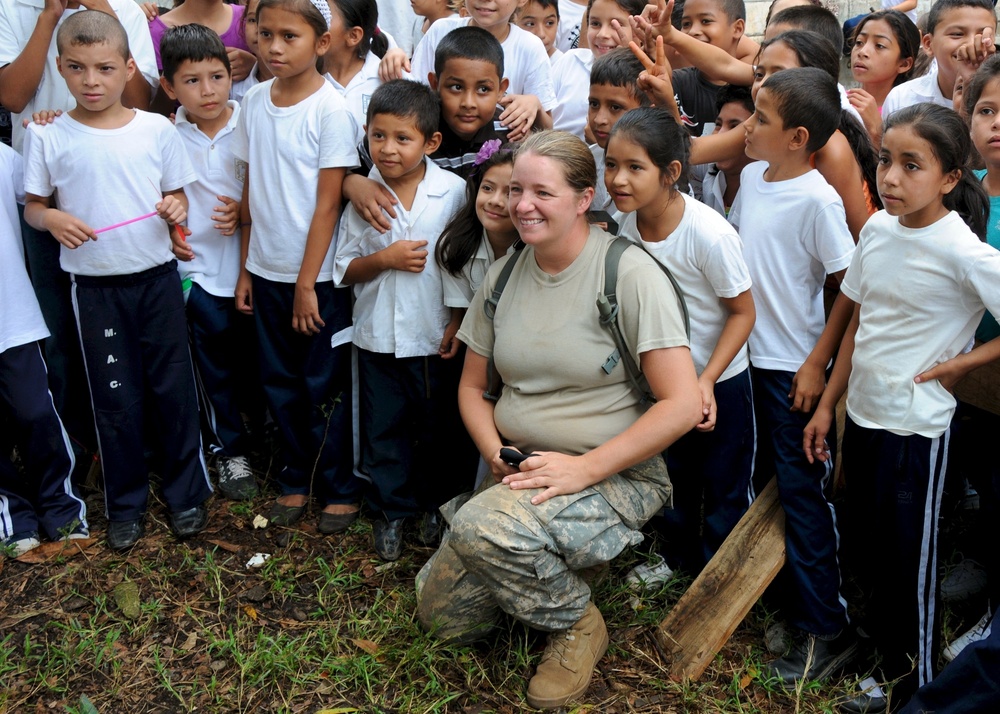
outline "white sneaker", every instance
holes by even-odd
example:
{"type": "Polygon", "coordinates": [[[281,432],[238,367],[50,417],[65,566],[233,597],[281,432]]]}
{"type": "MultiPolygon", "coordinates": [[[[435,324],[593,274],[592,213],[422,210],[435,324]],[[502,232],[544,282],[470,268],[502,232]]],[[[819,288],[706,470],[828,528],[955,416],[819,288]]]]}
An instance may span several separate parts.
{"type": "Polygon", "coordinates": [[[631,589],[641,592],[645,592],[657,590],[673,578],[674,572],[661,555],[656,555],[656,560],[636,566],[627,574],[626,581],[631,589]]]}
{"type": "Polygon", "coordinates": [[[0,552],[10,558],[16,558],[42,545],[36,533],[27,533],[20,536],[21,537],[13,536],[0,542],[0,552]]]}
{"type": "Polygon", "coordinates": [[[970,629],[947,646],[942,653],[945,660],[949,662],[953,661],[961,651],[974,642],[981,640],[985,637],[992,617],[992,613],[988,612],[970,629]]]}

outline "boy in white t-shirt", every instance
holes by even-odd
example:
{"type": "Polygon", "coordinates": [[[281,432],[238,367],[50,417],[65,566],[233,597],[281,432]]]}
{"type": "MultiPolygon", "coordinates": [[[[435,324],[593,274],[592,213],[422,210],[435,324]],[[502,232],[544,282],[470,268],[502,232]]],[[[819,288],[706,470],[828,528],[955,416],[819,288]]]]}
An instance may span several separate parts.
{"type": "Polygon", "coordinates": [[[246,165],[236,159],[232,146],[239,113],[238,103],[226,100],[231,90],[231,70],[226,49],[217,33],[201,25],[190,24],[168,29],[161,42],[160,53],[163,69],[160,85],[171,99],[181,104],[174,123],[193,163],[197,179],[184,190],[189,202],[188,227],[191,232],[188,241],[196,257],[181,268],[192,351],[199,377],[206,418],[206,438],[216,459],[220,490],[227,499],[244,500],[257,495],[256,480],[247,459],[251,447],[241,412],[262,411],[255,360],[256,348],[253,319],[237,311],[233,298],[240,269],[239,213],[246,165]]]}
{"type": "MultiPolygon", "coordinates": [[[[120,101],[128,80],[135,71],[124,27],[110,15],[90,10],[69,17],[58,31],[59,68],[78,106],[48,126],[31,125],[27,145],[25,218],[35,229],[49,231],[61,245],[61,266],[74,277],[73,299],[93,403],[105,482],[109,545],[116,550],[130,548],[141,537],[150,484],[143,450],[147,422],[160,437],[162,490],[172,528],[179,538],[194,535],[205,528],[209,515],[203,503],[211,493],[200,441],[196,389],[188,345],[182,291],[171,244],[188,209],[183,187],[195,178],[189,159],[172,125],[164,117],[125,108],[120,101]]],[[[173,248],[190,258],[190,249],[178,236],[173,248]]]]}
{"type": "Polygon", "coordinates": [[[87,537],[86,506],[74,491],[71,480],[75,460],[68,436],[53,403],[39,342],[49,335],[25,268],[17,205],[17,200],[23,200],[23,164],[20,156],[9,147],[0,144],[0,391],[2,408],[14,416],[7,436],[3,441],[4,454],[0,459],[0,555],[18,556],[39,544],[42,531],[50,539],[87,537]],[[8,457],[16,443],[24,470],[23,476],[8,457]]]}
{"type": "Polygon", "coordinates": [[[520,6],[515,15],[515,22],[518,27],[536,36],[542,41],[551,63],[553,66],[564,53],[555,44],[560,24],[559,11],[559,3],[555,0],[529,0],[520,6]]]}
{"type": "Polygon", "coordinates": [[[948,108],[953,108],[953,94],[961,62],[954,56],[957,49],[964,44],[973,42],[976,35],[981,34],[984,28],[994,29],[996,25],[994,5],[990,0],[938,0],[931,7],[927,20],[927,30],[922,39],[923,48],[934,56],[935,63],[927,74],[905,82],[891,89],[882,106],[882,116],[887,117],[893,112],[904,107],[923,102],[929,102],[948,108]]]}
{"type": "Polygon", "coordinates": [[[746,124],[746,154],[759,161],[744,168],[740,191],[729,217],[739,231],[754,288],[757,319],[749,340],[754,402],[760,440],[756,470],[764,478],[775,475],[786,520],[786,569],[788,588],[785,612],[794,631],[790,653],[767,665],[768,673],[790,688],[799,680],[823,680],[853,654],[854,644],[847,631],[847,607],[839,592],[838,532],[833,509],[823,491],[832,473],[832,462],[809,464],[802,450],[802,433],[825,383],[824,375],[847,323],[824,330],[823,287],[829,273],[840,279],[848,266],[854,249],[840,196],[809,163],[811,154],[826,143],[838,126],[840,99],[835,80],[818,68],[795,68],[773,74],[757,92],[755,113],[746,124]]]}
{"type": "Polygon", "coordinates": [[[362,468],[373,482],[367,500],[379,515],[373,523],[374,548],[380,557],[391,562],[401,555],[403,519],[424,512],[431,521],[439,506],[458,493],[440,494],[443,484],[455,480],[441,473],[440,455],[449,450],[445,413],[455,409],[455,393],[447,388],[444,360],[455,356],[458,346],[455,339],[463,311],[445,307],[441,270],[433,256],[437,238],[465,200],[465,182],[428,159],[442,139],[437,129],[440,106],[438,97],[428,86],[407,80],[393,80],[376,90],[369,105],[367,133],[374,166],[369,177],[390,189],[398,201],[390,229],[383,233],[369,225],[352,206],[347,209],[339,230],[334,277],[340,285],[354,285],[354,343],[357,347],[361,386],[362,468]]]}

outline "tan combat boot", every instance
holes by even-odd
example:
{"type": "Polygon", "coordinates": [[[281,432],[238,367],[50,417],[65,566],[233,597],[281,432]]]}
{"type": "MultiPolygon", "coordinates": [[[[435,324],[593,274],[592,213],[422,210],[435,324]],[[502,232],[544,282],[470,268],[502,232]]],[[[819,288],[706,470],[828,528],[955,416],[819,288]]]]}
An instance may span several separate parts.
{"type": "Polygon", "coordinates": [[[594,667],[607,650],[609,638],[603,617],[593,602],[588,602],[585,612],[578,622],[567,630],[550,633],[547,644],[535,674],[529,682],[527,697],[528,703],[535,708],[544,709],[560,707],[584,694],[588,688],[594,667]]]}

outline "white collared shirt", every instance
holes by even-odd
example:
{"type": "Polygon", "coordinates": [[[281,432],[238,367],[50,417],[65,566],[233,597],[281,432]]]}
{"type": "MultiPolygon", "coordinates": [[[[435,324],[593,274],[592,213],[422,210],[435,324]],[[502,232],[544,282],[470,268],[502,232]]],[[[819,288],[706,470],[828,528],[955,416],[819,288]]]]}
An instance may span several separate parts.
{"type": "MultiPolygon", "coordinates": [[[[352,205],[348,206],[340,224],[334,266],[334,280],[340,286],[351,260],[376,253],[399,240],[426,240],[427,260],[424,270],[418,273],[394,270],[383,271],[372,280],[354,285],[354,342],[359,348],[403,358],[437,354],[444,331],[450,319],[450,310],[445,306],[442,271],[435,258],[435,246],[447,223],[463,205],[465,198],[465,182],[455,175],[440,168],[425,157],[425,175],[418,187],[411,207],[408,211],[398,204],[388,232],[381,234],[360,217],[352,205]]],[[[368,175],[373,181],[386,185],[376,167],[368,175]]]]}
{"type": "MultiPolygon", "coordinates": [[[[65,82],[58,72],[56,60],[57,55],[56,36],[59,26],[77,10],[65,10],[52,36],[39,86],[21,113],[12,113],[12,131],[13,147],[21,153],[25,134],[22,124],[22,118],[30,118],[33,112],[44,110],[72,110],[76,103],[65,82]]],[[[45,0],[1,0],[0,5],[0,67],[9,65],[21,54],[35,29],[37,21],[45,6],[45,0]]],[[[107,0],[126,30],[131,53],[138,69],[153,88],[158,87],[159,75],[147,21],[141,9],[131,0],[107,0]]]]}
{"type": "Polygon", "coordinates": [[[327,73],[323,76],[344,98],[348,109],[354,116],[357,122],[357,135],[354,143],[360,143],[364,137],[363,127],[367,124],[367,111],[369,102],[374,91],[382,83],[378,75],[378,71],[380,60],[373,52],[369,51],[362,67],[351,79],[346,86],[341,85],[333,76],[327,73]]]}
{"type": "MultiPolygon", "coordinates": [[[[495,262],[492,247],[484,230],[474,255],[462,268],[459,275],[455,276],[442,268],[442,274],[444,289],[444,302],[447,307],[452,308],[467,309],[475,293],[484,280],[489,267],[495,262]]],[[[504,255],[510,254],[514,249],[513,244],[504,255]]]]}
{"type": "Polygon", "coordinates": [[[175,126],[187,150],[197,177],[195,182],[184,188],[189,203],[187,225],[191,232],[188,241],[195,254],[194,260],[178,264],[182,277],[191,279],[212,295],[218,297],[234,297],[240,266],[240,230],[227,237],[214,227],[215,221],[211,220],[215,206],[223,205],[218,196],[225,196],[240,202],[247,166],[236,159],[233,149],[234,132],[238,122],[240,107],[235,101],[228,101],[233,112],[227,124],[211,139],[188,119],[186,110],[182,107],[177,110],[175,126]]]}

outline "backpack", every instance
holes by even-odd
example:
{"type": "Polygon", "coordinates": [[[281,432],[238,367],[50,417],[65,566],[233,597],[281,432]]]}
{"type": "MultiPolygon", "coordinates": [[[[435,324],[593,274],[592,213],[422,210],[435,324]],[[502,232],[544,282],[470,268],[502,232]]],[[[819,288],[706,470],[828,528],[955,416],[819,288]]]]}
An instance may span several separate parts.
{"type": "MultiPolygon", "coordinates": [[[[615,347],[601,368],[606,374],[610,374],[618,363],[622,362],[630,383],[639,395],[642,405],[649,405],[656,401],[636,361],[629,352],[618,321],[619,307],[616,296],[618,269],[622,254],[630,247],[641,248],[626,238],[618,236],[609,244],[605,256],[605,277],[603,290],[597,301],[600,324],[610,331],[615,347]]],[[[500,298],[516,263],[523,252],[524,244],[518,240],[514,252],[503,266],[490,296],[485,300],[483,308],[486,315],[492,322],[500,298]]],[[[490,356],[487,367],[487,390],[483,393],[484,398],[495,402],[500,398],[503,382],[490,356]]],[[[689,314],[680,287],[668,269],[654,258],[656,264],[668,278],[675,291],[684,322],[686,334],[690,341],[690,327],[689,314]]]]}

